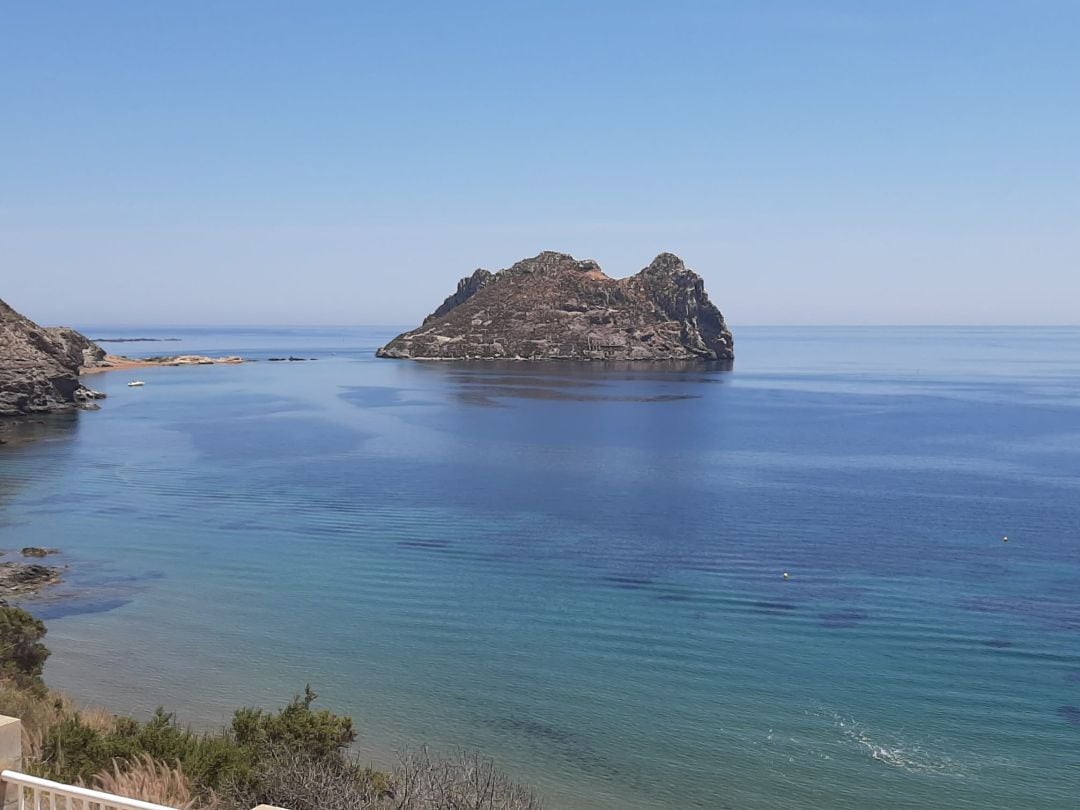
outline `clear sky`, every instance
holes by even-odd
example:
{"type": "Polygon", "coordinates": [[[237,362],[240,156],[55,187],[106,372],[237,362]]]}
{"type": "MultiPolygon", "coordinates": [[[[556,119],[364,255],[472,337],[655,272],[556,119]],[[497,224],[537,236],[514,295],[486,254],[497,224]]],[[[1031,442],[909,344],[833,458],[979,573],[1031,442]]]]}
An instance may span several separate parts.
{"type": "Polygon", "coordinates": [[[41,323],[406,324],[422,318],[476,266],[497,269],[548,248],[597,259],[611,276],[634,273],[661,251],[675,251],[704,276],[708,290],[732,323],[1080,323],[1080,2],[1061,0],[896,1],[600,2],[21,2],[0,0],[0,296],[41,323]]]}

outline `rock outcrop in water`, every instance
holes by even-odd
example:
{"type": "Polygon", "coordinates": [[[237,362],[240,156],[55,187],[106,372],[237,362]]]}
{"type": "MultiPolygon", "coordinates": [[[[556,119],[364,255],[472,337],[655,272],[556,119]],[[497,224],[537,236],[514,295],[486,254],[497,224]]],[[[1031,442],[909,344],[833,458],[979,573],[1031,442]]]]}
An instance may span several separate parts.
{"type": "Polygon", "coordinates": [[[481,268],[459,282],[457,289],[416,329],[400,335],[376,352],[378,357],[453,360],[495,359],[530,360],[730,361],[733,357],[733,340],[721,314],[705,294],[703,280],[672,253],[661,253],[649,266],[633,276],[617,280],[606,276],[596,262],[554,252],[545,252],[494,274],[481,268]]]}
{"type": "Polygon", "coordinates": [[[79,375],[81,367],[93,365],[103,360],[105,352],[77,331],[66,327],[44,328],[24,317],[0,299],[0,418],[72,410],[99,396],[80,384],[79,375]]]}
{"type": "Polygon", "coordinates": [[[1,562],[0,567],[0,603],[4,602],[3,597],[12,596],[24,596],[38,591],[46,586],[55,584],[61,581],[62,571],[60,567],[14,562],[1,562]]]}

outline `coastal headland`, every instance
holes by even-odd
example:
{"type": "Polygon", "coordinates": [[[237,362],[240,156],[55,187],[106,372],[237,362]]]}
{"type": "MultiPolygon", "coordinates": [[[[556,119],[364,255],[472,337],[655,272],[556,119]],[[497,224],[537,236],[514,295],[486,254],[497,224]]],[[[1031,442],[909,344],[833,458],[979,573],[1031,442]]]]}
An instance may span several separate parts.
{"type": "MultiPolygon", "coordinates": [[[[0,300],[0,421],[79,410],[94,410],[99,407],[95,401],[106,396],[82,384],[83,376],[114,370],[135,370],[152,367],[233,364],[244,363],[245,359],[238,356],[214,357],[190,354],[136,358],[108,353],[96,343],[74,329],[67,327],[42,327],[0,300]]],[[[120,342],[137,342],[145,339],[120,339],[120,342]]]]}

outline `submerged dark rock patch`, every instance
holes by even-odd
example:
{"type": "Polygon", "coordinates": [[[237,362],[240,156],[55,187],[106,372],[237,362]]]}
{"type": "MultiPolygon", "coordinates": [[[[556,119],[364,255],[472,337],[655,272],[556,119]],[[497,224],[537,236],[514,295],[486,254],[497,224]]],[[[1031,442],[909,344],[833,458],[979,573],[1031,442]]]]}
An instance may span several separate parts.
{"type": "Polygon", "coordinates": [[[341,399],[353,405],[361,407],[389,407],[404,404],[400,397],[400,392],[396,388],[373,386],[350,386],[339,395],[341,399]]]}
{"type": "Polygon", "coordinates": [[[604,758],[582,739],[569,730],[538,719],[514,717],[507,717],[494,720],[487,720],[487,724],[495,728],[512,732],[523,737],[534,741],[551,750],[555,751],[566,760],[592,773],[613,779],[627,776],[615,765],[604,758]]]}
{"type": "Polygon", "coordinates": [[[849,609],[825,613],[819,615],[819,625],[826,628],[835,629],[841,629],[852,628],[857,626],[868,618],[868,614],[859,610],[849,609]]]}
{"type": "Polygon", "coordinates": [[[661,594],[656,597],[656,601],[682,603],[692,601],[693,597],[689,594],[677,593],[664,593],[666,594],[661,594]]]}
{"type": "Polygon", "coordinates": [[[510,407],[483,393],[471,390],[463,390],[457,394],[457,398],[464,404],[493,408],[505,408],[510,407]]]}
{"type": "Polygon", "coordinates": [[[495,725],[509,730],[522,733],[530,737],[550,741],[562,745],[570,744],[575,740],[575,736],[567,730],[543,721],[529,718],[516,718],[510,717],[495,725]]]}
{"type": "Polygon", "coordinates": [[[1071,725],[1080,726],[1080,707],[1073,705],[1065,705],[1058,708],[1057,712],[1065,721],[1071,725]]]}
{"type": "Polygon", "coordinates": [[[600,581],[618,588],[629,589],[633,590],[646,588],[653,585],[654,581],[651,577],[633,575],[608,575],[600,578],[600,581]]]}
{"type": "Polygon", "coordinates": [[[571,379],[544,374],[538,376],[534,374],[487,374],[470,371],[453,373],[451,377],[454,381],[463,385],[474,385],[494,387],[518,387],[522,386],[560,388],[590,388],[603,387],[600,382],[582,379],[571,379]]]}
{"type": "Polygon", "coordinates": [[[65,600],[48,603],[35,602],[33,606],[33,614],[43,621],[47,621],[75,616],[104,613],[123,607],[131,602],[131,598],[115,597],[89,598],[73,597],[65,600]]]}
{"type": "Polygon", "coordinates": [[[1036,596],[1020,597],[988,596],[978,597],[962,600],[958,603],[963,609],[978,613],[1015,615],[1034,621],[1044,626],[1059,630],[1075,631],[1080,630],[1080,602],[1062,596],[1036,596]]]}
{"type": "Polygon", "coordinates": [[[700,394],[657,394],[633,396],[627,395],[602,395],[571,392],[560,388],[540,386],[485,386],[466,389],[468,396],[480,396],[486,401],[498,398],[547,400],[584,403],[589,402],[629,402],[650,403],[673,402],[702,398],[700,394]]]}
{"type": "Polygon", "coordinates": [[[398,542],[398,547],[413,549],[442,550],[450,546],[448,541],[432,539],[413,539],[409,540],[403,540],[398,542]]]}
{"type": "Polygon", "coordinates": [[[772,613],[783,613],[797,610],[797,605],[791,602],[767,600],[759,600],[752,603],[752,607],[759,612],[772,613]]]}

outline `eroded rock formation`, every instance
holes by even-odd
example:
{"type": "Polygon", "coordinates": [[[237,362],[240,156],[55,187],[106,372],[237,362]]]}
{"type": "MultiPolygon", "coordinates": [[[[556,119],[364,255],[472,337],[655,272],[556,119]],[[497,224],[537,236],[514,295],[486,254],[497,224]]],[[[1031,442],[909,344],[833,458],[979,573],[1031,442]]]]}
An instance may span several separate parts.
{"type": "Polygon", "coordinates": [[[82,386],[79,381],[80,368],[100,362],[106,353],[75,330],[66,327],[44,328],[24,317],[0,299],[0,417],[17,416],[75,409],[97,395],[82,386]]]}
{"type": "Polygon", "coordinates": [[[455,291],[417,329],[401,334],[377,352],[380,357],[418,359],[469,360],[482,359],[537,360],[731,361],[734,342],[721,314],[705,294],[703,280],[672,253],[661,253],[649,266],[633,276],[618,280],[606,276],[596,262],[554,252],[545,252],[494,274],[482,269],[461,280],[455,291]]]}

